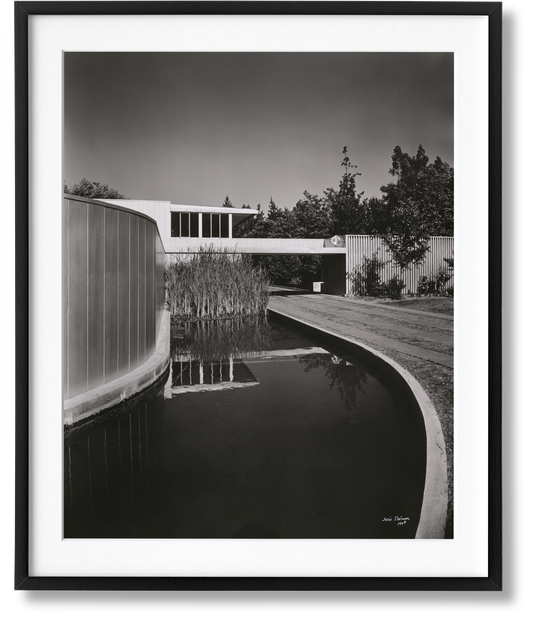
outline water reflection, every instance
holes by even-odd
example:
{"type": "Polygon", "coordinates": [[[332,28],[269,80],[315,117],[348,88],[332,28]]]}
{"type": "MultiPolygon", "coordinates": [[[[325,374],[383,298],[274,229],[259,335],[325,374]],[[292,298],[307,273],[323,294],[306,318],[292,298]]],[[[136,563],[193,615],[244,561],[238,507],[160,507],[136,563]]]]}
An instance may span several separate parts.
{"type": "Polygon", "coordinates": [[[203,361],[213,361],[245,356],[250,352],[268,350],[271,346],[273,334],[268,321],[262,317],[256,318],[205,321],[185,322],[173,326],[171,333],[171,357],[184,356],[203,361]]]}
{"type": "Polygon", "coordinates": [[[322,369],[330,382],[330,389],[336,386],[347,413],[344,420],[349,423],[356,423],[358,413],[357,404],[357,397],[360,392],[364,393],[363,385],[367,383],[367,373],[361,366],[355,365],[345,359],[335,355],[328,356],[317,354],[311,354],[300,359],[300,363],[304,366],[304,371],[307,373],[317,369],[322,369]]]}
{"type": "Polygon", "coordinates": [[[146,509],[157,495],[151,480],[157,477],[157,446],[161,441],[157,419],[162,407],[162,397],[150,397],[137,406],[133,404],[108,416],[105,423],[88,425],[83,429],[74,429],[65,434],[65,537],[138,537],[147,523],[146,509]]]}
{"type": "Polygon", "coordinates": [[[170,373],[164,392],[167,399],[184,393],[227,390],[258,385],[257,379],[253,373],[240,358],[249,356],[251,351],[261,351],[271,346],[271,329],[265,318],[240,318],[242,319],[184,322],[173,326],[171,337],[171,358],[170,373]]]}
{"type": "Polygon", "coordinates": [[[256,377],[244,363],[232,358],[206,362],[193,359],[189,356],[176,356],[172,357],[171,370],[165,390],[165,398],[171,398],[176,395],[192,392],[215,391],[248,387],[260,384],[256,377]]]}
{"type": "Polygon", "coordinates": [[[169,373],[149,394],[65,432],[64,513],[66,538],[410,538],[416,533],[425,473],[425,437],[423,423],[408,410],[400,395],[384,387],[383,381],[356,359],[339,357],[280,324],[248,320],[182,324],[173,330],[172,361],[169,373]],[[411,517],[405,527],[397,528],[382,519],[390,514],[403,514],[411,517]]]}
{"type": "Polygon", "coordinates": [[[271,324],[264,318],[248,318],[229,320],[183,322],[173,326],[171,345],[171,366],[169,378],[165,388],[165,398],[169,399],[182,393],[225,390],[259,385],[259,381],[249,367],[251,363],[268,359],[297,357],[304,366],[306,373],[321,368],[330,380],[330,389],[337,388],[346,410],[345,422],[355,423],[357,416],[357,394],[362,390],[368,376],[363,368],[350,362],[319,347],[301,346],[310,344],[298,337],[288,328],[280,324],[271,324]]]}

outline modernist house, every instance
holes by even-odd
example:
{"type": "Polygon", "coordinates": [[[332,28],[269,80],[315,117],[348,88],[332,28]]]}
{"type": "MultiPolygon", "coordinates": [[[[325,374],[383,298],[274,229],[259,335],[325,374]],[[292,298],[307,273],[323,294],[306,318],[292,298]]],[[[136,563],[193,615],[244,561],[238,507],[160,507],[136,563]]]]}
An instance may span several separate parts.
{"type": "Polygon", "coordinates": [[[197,252],[200,247],[212,246],[219,249],[225,249],[231,252],[264,255],[325,255],[325,279],[323,291],[333,294],[344,294],[346,290],[346,249],[343,242],[340,246],[330,239],[313,239],[233,238],[233,230],[243,221],[258,214],[260,209],[251,209],[175,204],[168,201],[117,199],[109,200],[99,200],[143,213],[157,222],[166,254],[183,254],[197,252]]]}
{"type": "Polygon", "coordinates": [[[241,208],[174,204],[169,201],[137,200],[121,199],[106,199],[101,201],[121,206],[143,213],[156,220],[166,253],[179,253],[196,250],[200,247],[212,244],[216,247],[232,249],[236,246],[233,240],[233,229],[246,219],[258,215],[259,209],[245,209],[241,208]]]}
{"type": "Polygon", "coordinates": [[[322,291],[329,294],[344,295],[350,291],[350,282],[346,275],[366,257],[371,257],[376,251],[385,264],[381,281],[386,282],[395,275],[405,280],[405,292],[416,292],[418,279],[423,274],[435,273],[445,258],[453,256],[453,237],[430,237],[430,250],[422,264],[401,272],[393,263],[387,248],[380,238],[367,235],[347,235],[345,240],[335,236],[331,239],[245,238],[234,238],[233,233],[235,227],[248,218],[258,214],[260,209],[250,209],[174,204],[168,201],[134,200],[123,199],[109,200],[99,200],[143,213],[157,222],[165,253],[185,254],[197,252],[199,248],[209,246],[234,252],[262,255],[323,255],[324,279],[322,291]]]}

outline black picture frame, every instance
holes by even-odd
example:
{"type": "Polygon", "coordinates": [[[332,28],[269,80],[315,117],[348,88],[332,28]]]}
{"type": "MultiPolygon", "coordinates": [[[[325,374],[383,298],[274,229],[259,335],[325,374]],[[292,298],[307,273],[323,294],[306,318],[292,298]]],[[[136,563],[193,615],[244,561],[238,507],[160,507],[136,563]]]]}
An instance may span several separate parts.
{"type": "Polygon", "coordinates": [[[497,591],[502,589],[502,557],[501,382],[501,279],[502,120],[502,3],[496,2],[146,2],[14,2],[15,19],[16,175],[16,474],[15,590],[243,590],[287,590],[446,591],[497,591]],[[28,380],[30,300],[29,279],[29,126],[28,49],[29,37],[28,18],[32,15],[129,15],[193,14],[248,15],[398,15],[487,16],[489,31],[488,69],[489,81],[489,159],[488,163],[489,193],[489,307],[489,440],[488,577],[338,577],[74,577],[38,577],[29,575],[29,421],[30,385],[28,380]]]}

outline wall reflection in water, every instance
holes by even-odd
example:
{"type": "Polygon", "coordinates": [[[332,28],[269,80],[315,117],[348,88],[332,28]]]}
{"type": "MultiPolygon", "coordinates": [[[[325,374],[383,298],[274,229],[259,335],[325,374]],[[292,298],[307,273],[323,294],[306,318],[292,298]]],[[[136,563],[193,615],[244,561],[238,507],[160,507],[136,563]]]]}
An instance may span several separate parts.
{"type": "Polygon", "coordinates": [[[147,398],[140,404],[106,417],[106,420],[81,429],[74,429],[65,435],[65,537],[137,537],[147,526],[150,530],[148,508],[154,499],[154,485],[158,464],[158,427],[163,401],[161,395],[147,398]]]}
{"type": "Polygon", "coordinates": [[[240,358],[250,356],[252,352],[270,348],[272,341],[272,331],[266,319],[256,318],[242,318],[244,319],[187,322],[174,326],[171,335],[171,361],[169,378],[165,387],[165,399],[186,392],[213,391],[249,387],[258,384],[257,378],[240,358]]]}

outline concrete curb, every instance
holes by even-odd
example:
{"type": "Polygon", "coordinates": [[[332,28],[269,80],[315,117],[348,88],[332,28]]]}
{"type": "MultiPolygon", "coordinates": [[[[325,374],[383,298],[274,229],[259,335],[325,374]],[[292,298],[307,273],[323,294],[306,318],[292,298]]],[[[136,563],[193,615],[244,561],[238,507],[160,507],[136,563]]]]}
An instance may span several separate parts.
{"type": "Polygon", "coordinates": [[[443,539],[445,534],[448,499],[447,464],[444,438],[438,416],[430,400],[419,383],[411,374],[392,359],[366,345],[346,336],[334,332],[310,322],[302,320],[278,310],[269,309],[267,311],[301,327],[325,334],[334,339],[344,346],[348,345],[359,355],[371,361],[400,381],[412,394],[424,421],[426,433],[426,474],[420,519],[416,534],[416,539],[443,539]]]}
{"type": "Polygon", "coordinates": [[[152,356],[142,365],[133,371],[111,382],[65,401],[63,420],[65,426],[70,426],[102,411],[118,404],[145,389],[160,377],[167,369],[170,359],[170,314],[168,310],[164,310],[155,350],[152,356]]]}

